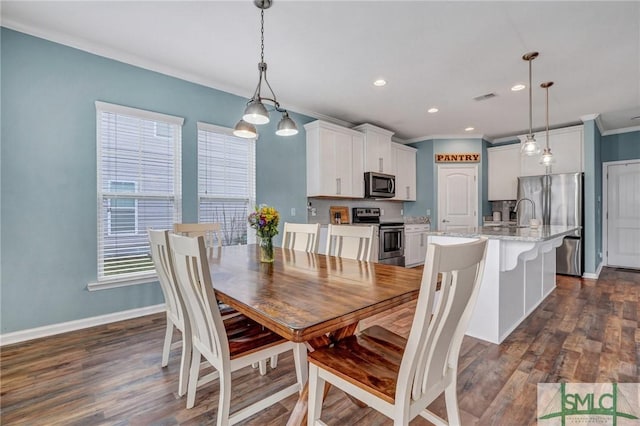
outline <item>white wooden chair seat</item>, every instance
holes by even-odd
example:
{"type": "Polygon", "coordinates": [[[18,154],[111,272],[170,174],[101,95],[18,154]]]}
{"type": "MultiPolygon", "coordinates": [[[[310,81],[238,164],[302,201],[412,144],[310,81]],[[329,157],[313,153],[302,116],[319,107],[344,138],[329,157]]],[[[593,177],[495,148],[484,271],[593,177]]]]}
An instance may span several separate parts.
{"type": "Polygon", "coordinates": [[[437,425],[461,425],[456,391],[458,358],[461,343],[473,311],[484,269],[487,240],[481,239],[473,242],[446,246],[430,244],[428,250],[414,318],[409,336],[406,340],[378,326],[366,329],[360,335],[348,337],[329,347],[320,348],[310,354],[308,425],[323,425],[321,418],[323,396],[326,382],[333,385],[393,420],[395,426],[406,425],[418,415],[437,425]],[[444,392],[447,410],[447,421],[425,409],[444,392]],[[441,275],[440,291],[435,295],[440,273],[441,275]]]}

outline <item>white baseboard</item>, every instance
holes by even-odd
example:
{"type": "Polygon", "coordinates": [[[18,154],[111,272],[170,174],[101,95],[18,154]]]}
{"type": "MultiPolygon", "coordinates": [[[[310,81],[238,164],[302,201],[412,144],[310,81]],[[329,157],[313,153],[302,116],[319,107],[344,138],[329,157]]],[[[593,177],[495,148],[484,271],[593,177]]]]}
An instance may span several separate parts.
{"type": "Polygon", "coordinates": [[[595,273],[583,273],[583,278],[594,279],[598,279],[603,267],[603,262],[601,262],[597,268],[595,273]]]}
{"type": "Polygon", "coordinates": [[[160,304],[151,306],[123,311],[77,320],[18,331],[0,335],[0,347],[6,345],[22,342],[38,338],[46,337],[58,334],[110,323],[140,317],[165,311],[165,304],[160,304]]]}

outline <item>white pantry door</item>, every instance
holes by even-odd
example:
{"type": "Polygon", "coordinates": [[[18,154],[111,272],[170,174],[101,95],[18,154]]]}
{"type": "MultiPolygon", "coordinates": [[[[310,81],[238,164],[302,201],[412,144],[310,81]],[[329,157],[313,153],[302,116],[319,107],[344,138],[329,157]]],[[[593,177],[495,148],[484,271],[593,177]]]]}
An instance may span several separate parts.
{"type": "Polygon", "coordinates": [[[438,230],[451,230],[462,229],[478,225],[477,214],[478,195],[477,186],[477,177],[478,169],[476,164],[439,164],[438,169],[438,230]]]}
{"type": "Polygon", "coordinates": [[[606,193],[606,209],[605,218],[607,241],[606,251],[607,255],[607,265],[640,269],[640,161],[628,161],[605,165],[606,193]]]}

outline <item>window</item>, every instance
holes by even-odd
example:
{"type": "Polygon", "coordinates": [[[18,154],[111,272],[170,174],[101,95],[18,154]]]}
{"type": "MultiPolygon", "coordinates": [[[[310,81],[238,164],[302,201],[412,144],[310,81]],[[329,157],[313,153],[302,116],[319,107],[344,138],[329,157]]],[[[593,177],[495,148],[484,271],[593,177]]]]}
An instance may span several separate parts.
{"type": "Polygon", "coordinates": [[[255,206],[255,140],[236,137],[232,135],[232,130],[204,123],[198,123],[198,176],[199,222],[217,222],[221,224],[224,245],[246,244],[255,241],[255,233],[248,232],[249,227],[247,221],[248,214],[255,206]]]}
{"type": "Polygon", "coordinates": [[[181,134],[182,118],[100,102],[96,102],[97,118],[97,163],[98,175],[97,184],[98,206],[98,273],[96,287],[109,284],[150,281],[155,275],[148,241],[147,228],[172,229],[173,223],[181,221],[181,134]]]}

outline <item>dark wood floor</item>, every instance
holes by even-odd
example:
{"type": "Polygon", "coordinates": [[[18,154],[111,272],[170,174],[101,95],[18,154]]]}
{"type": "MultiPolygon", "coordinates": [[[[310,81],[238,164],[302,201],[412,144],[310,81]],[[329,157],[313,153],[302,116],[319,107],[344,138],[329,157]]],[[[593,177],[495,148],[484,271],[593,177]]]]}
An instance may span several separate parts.
{"type": "MultiPolygon", "coordinates": [[[[605,267],[598,282],[558,276],[558,287],[529,318],[499,346],[466,337],[463,342],[458,379],[458,392],[463,423],[467,425],[535,425],[536,385],[540,382],[640,382],[640,332],[638,328],[640,273],[605,267]]],[[[38,425],[134,425],[215,424],[217,400],[217,381],[198,391],[195,408],[186,411],[184,398],[177,398],[178,350],[173,351],[168,368],[160,368],[161,349],[165,326],[164,316],[155,315],[4,347],[1,352],[0,381],[0,423],[38,425]]],[[[263,378],[249,367],[233,375],[232,411],[294,378],[292,357],[281,357],[278,367],[263,378]]],[[[388,425],[390,421],[368,408],[358,408],[337,389],[332,389],[325,403],[323,417],[330,425],[388,425]]],[[[382,325],[404,335],[408,334],[413,312],[411,303],[367,322],[382,325]]],[[[249,419],[245,424],[258,425],[284,425],[296,398],[291,397],[249,419]]],[[[431,409],[445,417],[443,398],[433,403],[431,409]]],[[[411,424],[424,425],[430,424],[419,417],[411,424]]]]}

